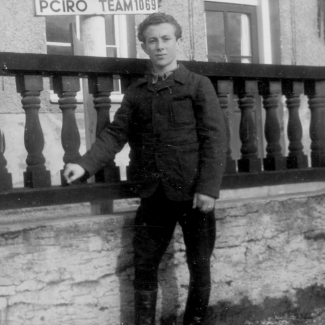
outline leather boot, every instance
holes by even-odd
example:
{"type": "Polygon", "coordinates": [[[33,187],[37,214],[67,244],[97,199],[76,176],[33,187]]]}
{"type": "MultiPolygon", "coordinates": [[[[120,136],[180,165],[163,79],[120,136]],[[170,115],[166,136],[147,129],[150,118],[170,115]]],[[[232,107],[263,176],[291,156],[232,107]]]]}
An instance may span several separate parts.
{"type": "Polygon", "coordinates": [[[183,325],[198,325],[203,324],[203,320],[205,316],[208,306],[210,294],[210,288],[190,288],[189,292],[183,320],[183,325]]]}
{"type": "Polygon", "coordinates": [[[135,325],[155,325],[156,299],[157,301],[157,290],[154,291],[136,290],[134,295],[135,299],[134,303],[135,305],[135,325]]]}

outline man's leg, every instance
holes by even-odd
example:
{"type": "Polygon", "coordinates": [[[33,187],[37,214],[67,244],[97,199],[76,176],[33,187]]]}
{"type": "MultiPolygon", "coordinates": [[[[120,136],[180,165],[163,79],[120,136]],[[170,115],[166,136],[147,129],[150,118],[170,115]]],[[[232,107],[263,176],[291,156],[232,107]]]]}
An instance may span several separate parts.
{"type": "Polygon", "coordinates": [[[206,213],[201,212],[197,209],[191,209],[182,219],[180,223],[182,227],[184,236],[184,240],[186,247],[187,261],[190,274],[190,280],[188,297],[185,311],[183,324],[186,325],[202,324],[202,322],[207,310],[210,295],[211,285],[210,260],[214,247],[216,236],[216,222],[214,214],[214,211],[206,213]]]}
{"type": "Polygon", "coordinates": [[[155,312],[158,284],[158,267],[163,255],[167,248],[172,236],[176,223],[176,218],[172,217],[172,211],[170,211],[170,205],[161,188],[151,197],[142,200],[135,219],[135,233],[133,241],[134,253],[134,259],[135,277],[134,281],[135,297],[135,325],[151,325],[155,324],[155,312]]]}

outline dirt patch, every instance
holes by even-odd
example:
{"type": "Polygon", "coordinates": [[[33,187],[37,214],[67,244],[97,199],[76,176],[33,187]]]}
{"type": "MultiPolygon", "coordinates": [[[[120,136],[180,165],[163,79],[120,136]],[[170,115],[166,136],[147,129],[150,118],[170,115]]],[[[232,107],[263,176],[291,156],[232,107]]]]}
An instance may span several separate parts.
{"type": "Polygon", "coordinates": [[[307,288],[297,290],[296,297],[296,302],[294,303],[286,297],[275,299],[268,298],[260,305],[254,305],[246,298],[242,299],[241,303],[237,305],[233,305],[225,301],[220,303],[216,306],[210,307],[204,325],[291,325],[325,325],[325,290],[324,286],[313,285],[307,288]]]}

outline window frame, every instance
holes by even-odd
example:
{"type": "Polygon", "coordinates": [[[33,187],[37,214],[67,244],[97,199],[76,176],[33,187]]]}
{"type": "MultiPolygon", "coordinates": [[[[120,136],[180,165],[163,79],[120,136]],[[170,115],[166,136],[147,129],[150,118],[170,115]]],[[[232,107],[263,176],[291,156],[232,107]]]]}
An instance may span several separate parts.
{"type": "MultiPolygon", "coordinates": [[[[129,38],[127,26],[127,19],[126,15],[114,15],[114,19],[115,45],[107,45],[106,43],[106,48],[116,48],[116,57],[129,58],[128,40],[129,38]]],[[[121,91],[121,85],[118,79],[119,89],[120,90],[111,92],[111,101],[116,103],[120,103],[122,101],[123,95],[121,91]]],[[[52,42],[46,41],[46,46],[62,46],[71,47],[72,45],[71,43],[63,42],[52,42]]],[[[82,84],[82,80],[80,77],[80,91],[76,94],[77,104],[83,104],[84,100],[83,101],[82,84]]],[[[50,103],[57,104],[60,98],[55,94],[53,90],[50,90],[50,103]]],[[[80,39],[80,16],[76,14],[75,18],[76,24],[76,33],[78,38],[80,39]]]]}
{"type": "MultiPolygon", "coordinates": [[[[251,53],[251,63],[259,63],[258,34],[258,25],[256,7],[249,5],[241,5],[230,3],[224,3],[218,2],[217,4],[213,2],[209,1],[205,1],[204,6],[205,12],[210,11],[223,12],[224,17],[225,21],[225,49],[226,57],[237,58],[238,56],[231,55],[227,54],[228,52],[228,48],[227,35],[229,35],[228,30],[227,17],[227,13],[232,13],[230,12],[247,14],[250,18],[251,25],[250,23],[251,53]],[[256,38],[257,42],[252,41],[256,38]]],[[[207,54],[208,58],[208,44],[206,44],[207,54]]],[[[241,56],[239,57],[245,58],[245,56],[241,56]]],[[[225,62],[229,62],[228,60],[225,62]]]]}
{"type": "Polygon", "coordinates": [[[265,64],[280,63],[281,61],[279,38],[280,38],[280,33],[277,29],[279,28],[279,20],[278,12],[279,0],[208,0],[203,2],[205,3],[208,2],[213,3],[236,4],[246,6],[244,5],[254,6],[256,7],[257,15],[258,38],[259,44],[259,62],[265,64]],[[271,16],[273,21],[277,21],[277,23],[271,25],[271,16]]]}

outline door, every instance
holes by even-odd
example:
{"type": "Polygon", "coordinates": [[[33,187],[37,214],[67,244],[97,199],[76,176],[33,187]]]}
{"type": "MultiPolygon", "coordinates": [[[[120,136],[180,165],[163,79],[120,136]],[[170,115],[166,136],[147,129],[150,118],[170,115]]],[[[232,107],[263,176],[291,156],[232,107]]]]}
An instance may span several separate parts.
{"type": "MultiPolygon", "coordinates": [[[[205,2],[206,23],[207,37],[207,57],[209,62],[227,62],[242,63],[246,64],[259,62],[258,49],[257,17],[256,6],[242,5],[211,2],[205,2]]],[[[229,102],[228,113],[230,129],[232,158],[238,160],[241,156],[240,150],[241,144],[239,133],[239,128],[241,113],[238,107],[237,96],[231,93],[229,97],[229,102]]],[[[263,135],[261,111],[261,102],[260,97],[256,94],[255,99],[256,104],[253,111],[256,127],[257,137],[258,157],[263,158],[263,135]]]]}

